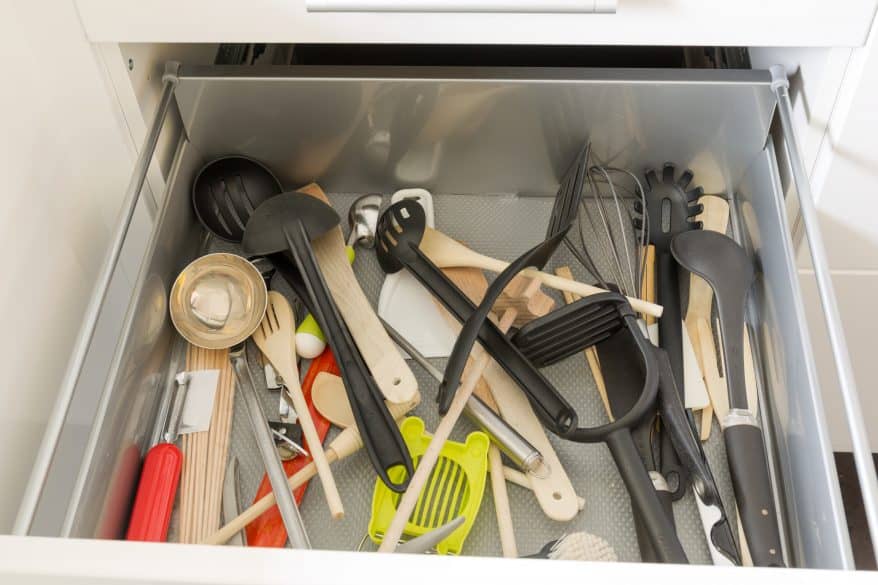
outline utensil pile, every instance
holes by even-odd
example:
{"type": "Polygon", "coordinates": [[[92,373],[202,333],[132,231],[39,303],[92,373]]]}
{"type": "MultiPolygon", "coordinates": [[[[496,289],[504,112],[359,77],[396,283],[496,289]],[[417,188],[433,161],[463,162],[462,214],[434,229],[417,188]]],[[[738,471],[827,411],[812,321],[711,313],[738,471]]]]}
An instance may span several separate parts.
{"type": "MultiPolygon", "coordinates": [[[[464,554],[466,537],[477,523],[488,472],[502,555],[520,557],[516,533],[521,504],[512,505],[507,482],[523,487],[535,496],[531,505],[556,522],[571,522],[588,502],[578,495],[557,449],[558,443],[606,443],[630,499],[640,552],[644,561],[689,562],[673,521],[674,500],[693,490],[713,563],[779,565],[784,563],[776,507],[755,408],[744,326],[744,304],[753,279],[753,265],[743,249],[725,235],[713,201],[703,205],[691,171],[678,172],[672,163],[643,175],[601,163],[587,144],[576,156],[557,193],[544,240],[510,263],[486,256],[432,226],[432,198],[423,190],[402,190],[384,210],[380,195],[364,195],[351,207],[347,239],[329,199],[316,183],[287,192],[267,167],[247,157],[226,157],[209,163],[197,176],[191,196],[199,222],[215,237],[239,245],[242,255],[211,266],[206,255],[182,272],[171,298],[173,324],[189,343],[186,370],[219,369],[221,374],[209,431],[184,435],[176,536],[178,541],[224,545],[257,519],[285,528],[266,539],[253,532],[237,544],[310,548],[310,537],[299,509],[308,480],[319,477],[330,521],[343,518],[345,505],[332,466],[363,449],[375,478],[371,520],[363,529],[381,552],[464,554]],[[243,401],[269,486],[244,511],[238,510],[237,464],[229,464],[229,440],[235,396],[243,401]],[[292,449],[293,461],[282,462],[260,396],[263,391],[249,367],[257,352],[282,380],[282,422],[294,420],[305,441],[292,449]],[[542,369],[583,354],[604,405],[605,422],[583,427],[580,421],[594,421],[548,379],[542,369]],[[747,549],[738,540],[700,440],[709,437],[711,412],[719,417],[747,549]],[[359,284],[353,250],[355,246],[374,247],[379,266],[388,276],[380,312],[394,320],[394,305],[407,315],[402,324],[415,343],[381,320],[359,284]],[[436,379],[439,424],[428,430],[423,419],[407,415],[421,402],[417,381],[398,347],[436,379]],[[547,268],[564,247],[597,284],[579,282],[570,267],[547,268]],[[281,277],[296,298],[271,290],[244,255],[281,277]],[[699,433],[685,386],[706,386],[699,433]],[[461,442],[449,440],[464,413],[478,429],[461,442]],[[418,336],[418,315],[446,333],[418,336]],[[437,370],[418,348],[433,356],[448,356],[444,371],[437,370]],[[298,361],[303,350],[312,361],[302,384],[298,361]],[[291,304],[294,299],[308,312],[307,323],[297,319],[291,304]],[[560,307],[540,286],[565,293],[560,307]],[[325,446],[329,421],[339,430],[325,446]],[[658,322],[658,338],[650,334],[649,322],[658,322]],[[704,278],[690,285],[687,270],[704,278]]],[[[616,553],[603,538],[580,530],[551,541],[531,558],[616,560],[616,553]]],[[[165,540],[175,484],[163,507],[149,539],[165,540]]]]}

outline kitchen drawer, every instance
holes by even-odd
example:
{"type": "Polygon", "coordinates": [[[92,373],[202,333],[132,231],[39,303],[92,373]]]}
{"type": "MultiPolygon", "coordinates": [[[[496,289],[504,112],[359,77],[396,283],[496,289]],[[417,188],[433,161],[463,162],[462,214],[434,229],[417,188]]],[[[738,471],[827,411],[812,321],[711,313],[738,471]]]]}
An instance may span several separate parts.
{"type": "MultiPolygon", "coordinates": [[[[567,45],[785,46],[794,47],[860,46],[865,42],[878,2],[871,0],[847,0],[843,2],[787,0],[681,0],[619,1],[567,0],[547,4],[617,5],[616,14],[562,13],[540,13],[543,0],[458,0],[456,5],[530,5],[529,12],[481,13],[463,8],[457,12],[309,12],[308,4],[327,3],[323,0],[251,0],[243,3],[232,0],[150,0],[75,0],[88,38],[93,42],[203,43],[207,42],[360,43],[567,45]]],[[[389,4],[388,0],[346,0],[347,6],[389,4]]],[[[397,5],[424,6],[426,0],[397,0],[397,5]]]]}
{"type": "MultiPolygon", "coordinates": [[[[114,355],[104,355],[110,373],[103,387],[81,383],[75,386],[72,401],[94,402],[94,422],[89,439],[65,445],[67,457],[51,459],[58,437],[47,440],[40,458],[49,462],[45,475],[35,471],[19,522],[19,531],[40,535],[106,539],[123,535],[141,454],[151,439],[181,352],[165,308],[169,290],[178,271],[198,253],[206,238],[191,209],[188,192],[195,174],[206,161],[232,152],[263,160],[287,187],[318,180],[328,193],[390,192],[407,183],[428,187],[446,207],[461,197],[477,198],[492,219],[491,201],[503,206],[549,205],[561,176],[585,140],[612,165],[632,169],[659,167],[667,160],[692,169],[707,193],[725,193],[731,198],[733,233],[752,255],[759,272],[749,313],[762,380],[763,422],[771,443],[791,565],[816,568],[851,568],[851,553],[815,372],[774,150],[769,133],[778,103],[767,71],[667,70],[497,69],[185,66],[170,75],[184,130],[114,355]],[[406,163],[406,155],[418,151],[417,164],[406,163]],[[411,115],[415,103],[424,116],[411,115]]],[[[536,243],[543,229],[524,229],[527,217],[501,240],[510,257],[536,243]]],[[[253,551],[254,562],[264,562],[267,554],[332,558],[325,553],[253,551]]],[[[391,560],[375,560],[376,574],[392,571],[391,560]]],[[[212,548],[197,554],[220,559],[224,549],[212,548]]],[[[176,555],[173,545],[161,545],[161,555],[176,555]]],[[[63,395],[56,409],[67,410],[63,395]]],[[[243,560],[250,551],[235,551],[243,560]]]]}

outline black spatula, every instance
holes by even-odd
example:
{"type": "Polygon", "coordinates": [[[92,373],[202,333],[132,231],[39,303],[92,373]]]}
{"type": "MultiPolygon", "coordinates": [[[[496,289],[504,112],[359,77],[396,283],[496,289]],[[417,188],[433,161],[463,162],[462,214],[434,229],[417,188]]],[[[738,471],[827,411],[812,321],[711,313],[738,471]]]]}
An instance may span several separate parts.
{"type": "Polygon", "coordinates": [[[745,302],[755,279],[753,264],[746,253],[734,240],[718,232],[706,231],[694,231],[678,235],[672,240],[671,249],[680,265],[703,278],[713,290],[719,318],[730,410],[725,421],[721,421],[734,488],[750,554],[756,566],[783,566],[779,532],[762,432],[748,403],[746,391],[743,344],[745,302]]]}
{"type": "Polygon", "coordinates": [[[362,437],[364,446],[379,477],[392,490],[403,493],[413,472],[411,458],[395,422],[387,409],[381,392],[356,348],[348,330],[343,323],[317,263],[311,244],[311,239],[319,236],[339,224],[339,217],[331,207],[303,193],[287,192],[267,200],[255,210],[247,224],[242,243],[243,250],[248,254],[269,254],[289,250],[300,273],[312,305],[315,317],[324,329],[342,375],[357,427],[362,437]],[[387,471],[398,465],[404,466],[407,472],[402,483],[393,483],[387,471]]]}

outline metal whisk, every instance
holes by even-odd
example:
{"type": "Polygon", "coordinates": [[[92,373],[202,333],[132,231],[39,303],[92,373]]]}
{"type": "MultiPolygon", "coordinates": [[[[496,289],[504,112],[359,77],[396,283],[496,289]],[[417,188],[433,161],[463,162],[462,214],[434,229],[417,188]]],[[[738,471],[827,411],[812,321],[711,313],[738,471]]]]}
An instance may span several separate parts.
{"type": "Polygon", "coordinates": [[[605,165],[595,156],[590,144],[585,149],[586,169],[583,193],[576,222],[576,233],[580,242],[575,242],[572,235],[565,237],[565,244],[577,260],[598,282],[604,288],[609,288],[611,282],[626,296],[639,296],[646,260],[644,250],[649,240],[649,226],[645,225],[637,234],[632,228],[634,217],[630,206],[623,199],[636,199],[640,205],[646,206],[644,190],[641,182],[635,174],[625,169],[605,165]],[[607,274],[602,273],[592,255],[594,251],[610,259],[610,268],[607,274]],[[586,238],[587,229],[590,237],[586,238]]]}

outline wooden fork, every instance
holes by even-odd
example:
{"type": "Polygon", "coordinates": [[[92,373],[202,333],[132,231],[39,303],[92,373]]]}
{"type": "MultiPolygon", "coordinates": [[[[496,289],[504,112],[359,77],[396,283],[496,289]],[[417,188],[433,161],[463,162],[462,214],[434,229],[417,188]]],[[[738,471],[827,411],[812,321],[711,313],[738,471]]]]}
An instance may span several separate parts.
{"type": "Polygon", "coordinates": [[[309,451],[314,461],[332,517],[337,520],[344,516],[344,508],[332,473],[300,385],[295,352],[295,326],[293,312],[286,298],[278,292],[270,291],[266,313],[259,327],[252,337],[256,344],[275,369],[282,377],[298,416],[309,451]]]}

